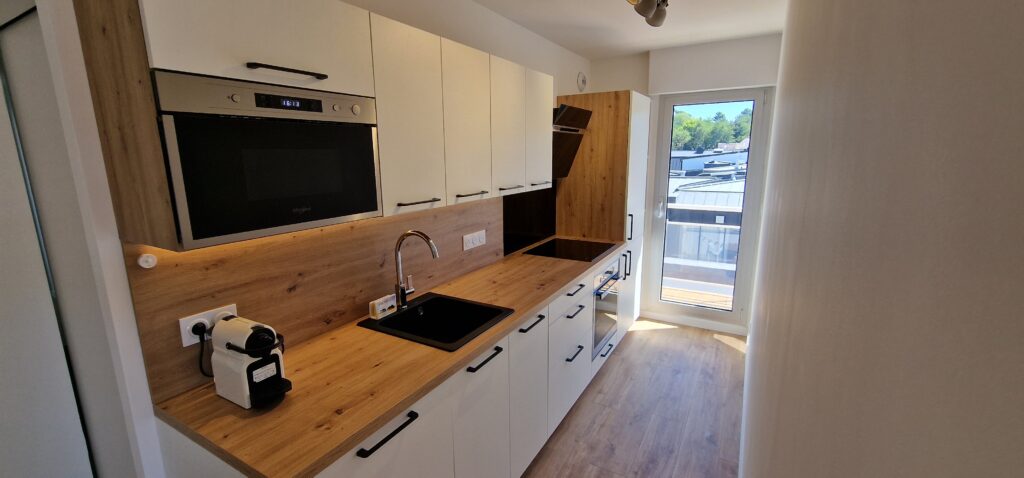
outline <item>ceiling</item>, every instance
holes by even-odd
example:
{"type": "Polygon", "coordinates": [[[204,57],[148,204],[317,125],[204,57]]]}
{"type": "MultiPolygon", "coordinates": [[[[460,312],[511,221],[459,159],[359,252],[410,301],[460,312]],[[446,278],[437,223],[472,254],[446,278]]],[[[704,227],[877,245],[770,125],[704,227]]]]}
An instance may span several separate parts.
{"type": "Polygon", "coordinates": [[[599,59],[669,47],[742,37],[782,31],[784,23],[786,0],[670,0],[668,15],[663,27],[651,28],[626,0],[474,0],[479,3],[554,42],[589,59],[599,59]]]}

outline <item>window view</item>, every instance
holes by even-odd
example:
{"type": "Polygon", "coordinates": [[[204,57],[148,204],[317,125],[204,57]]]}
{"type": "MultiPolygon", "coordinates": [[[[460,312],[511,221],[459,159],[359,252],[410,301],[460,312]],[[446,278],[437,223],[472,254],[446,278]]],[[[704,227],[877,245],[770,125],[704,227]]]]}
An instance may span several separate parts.
{"type": "Polygon", "coordinates": [[[664,256],[661,300],[731,311],[733,307],[743,208],[754,101],[732,102],[674,106],[669,167],[664,256]]]}

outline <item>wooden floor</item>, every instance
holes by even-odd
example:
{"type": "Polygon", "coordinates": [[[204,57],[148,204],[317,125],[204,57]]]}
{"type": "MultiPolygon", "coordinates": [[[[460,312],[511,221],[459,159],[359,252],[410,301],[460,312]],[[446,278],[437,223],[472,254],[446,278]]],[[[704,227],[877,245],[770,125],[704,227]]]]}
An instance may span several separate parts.
{"type": "Polygon", "coordinates": [[[735,477],[737,473],[745,345],[742,339],[699,329],[640,320],[594,379],[526,472],[527,477],[735,477]]]}

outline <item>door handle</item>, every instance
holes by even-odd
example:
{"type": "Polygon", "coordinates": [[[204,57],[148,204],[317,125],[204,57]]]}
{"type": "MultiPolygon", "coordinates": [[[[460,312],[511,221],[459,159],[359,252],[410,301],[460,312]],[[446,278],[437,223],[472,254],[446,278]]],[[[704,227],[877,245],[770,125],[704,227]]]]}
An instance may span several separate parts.
{"type": "Polygon", "coordinates": [[[494,352],[490,355],[477,366],[473,366],[467,367],[466,372],[475,373],[484,367],[486,364],[503,351],[503,348],[499,346],[494,346],[494,352]]]}
{"type": "Polygon", "coordinates": [[[633,238],[634,214],[630,213],[628,215],[629,223],[629,227],[628,231],[627,240],[632,240],[633,238]]]}
{"type": "Polygon", "coordinates": [[[577,316],[585,309],[585,305],[578,305],[578,310],[574,313],[570,315],[565,316],[569,319],[573,319],[577,316]]]}
{"type": "Polygon", "coordinates": [[[518,331],[521,333],[527,333],[533,328],[546,318],[545,315],[541,314],[542,315],[538,315],[538,319],[529,326],[525,328],[520,328],[518,331]]]}
{"type": "Polygon", "coordinates": [[[256,62],[246,62],[246,67],[250,69],[266,69],[302,75],[310,76],[318,80],[325,80],[329,77],[327,74],[279,66],[256,62]]]}
{"type": "Polygon", "coordinates": [[[438,202],[442,199],[434,197],[430,199],[412,202],[406,203],[396,203],[396,206],[400,207],[417,205],[438,202]]]}
{"type": "Polygon", "coordinates": [[[418,413],[410,410],[407,415],[407,420],[400,425],[386,436],[379,442],[369,449],[361,448],[356,452],[356,456],[362,458],[367,458],[373,454],[404,429],[419,417],[418,413]]]}
{"type": "Polygon", "coordinates": [[[623,275],[623,279],[628,278],[630,275],[628,261],[628,257],[626,253],[624,253],[621,255],[623,259],[623,265],[622,269],[623,275]]]}
{"type": "Polygon", "coordinates": [[[580,345],[577,346],[577,351],[570,358],[566,358],[566,362],[573,362],[577,357],[584,349],[584,346],[580,345]]]}
{"type": "Polygon", "coordinates": [[[465,194],[456,194],[455,197],[458,198],[464,198],[478,196],[484,195],[488,193],[488,191],[478,191],[480,192],[465,194]]]}
{"type": "Polygon", "coordinates": [[[506,187],[499,187],[499,191],[505,191],[519,189],[526,187],[522,185],[514,185],[516,186],[506,187]]]}
{"type": "Polygon", "coordinates": [[[549,184],[553,183],[550,181],[544,181],[540,182],[532,183],[529,185],[533,186],[536,186],[549,184]]]}
{"type": "Polygon", "coordinates": [[[603,353],[599,356],[603,358],[608,356],[612,350],[612,349],[614,346],[614,344],[610,343],[608,345],[608,349],[603,353]]]}
{"type": "Polygon", "coordinates": [[[632,273],[632,252],[631,250],[627,250],[627,256],[626,275],[627,277],[631,275],[632,273]]]}

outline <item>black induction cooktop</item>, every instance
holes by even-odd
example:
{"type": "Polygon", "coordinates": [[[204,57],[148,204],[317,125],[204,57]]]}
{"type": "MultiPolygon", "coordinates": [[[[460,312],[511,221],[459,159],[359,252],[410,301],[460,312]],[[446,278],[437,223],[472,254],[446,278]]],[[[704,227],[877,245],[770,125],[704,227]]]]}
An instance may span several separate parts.
{"type": "Polygon", "coordinates": [[[562,239],[556,238],[543,243],[524,252],[526,254],[565,259],[590,262],[614,246],[614,244],[579,240],[562,239]]]}

